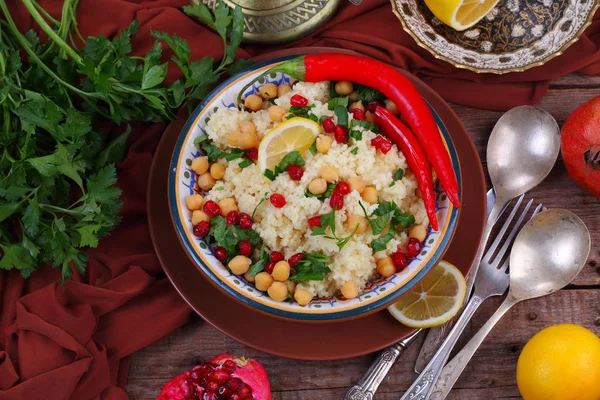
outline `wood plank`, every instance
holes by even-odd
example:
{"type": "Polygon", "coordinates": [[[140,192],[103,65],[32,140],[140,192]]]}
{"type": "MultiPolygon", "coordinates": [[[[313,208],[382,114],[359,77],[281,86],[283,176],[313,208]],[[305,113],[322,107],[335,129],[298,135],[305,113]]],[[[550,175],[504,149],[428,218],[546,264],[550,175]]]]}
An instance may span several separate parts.
{"type": "Polygon", "coordinates": [[[585,75],[574,73],[556,79],[551,82],[551,88],[563,88],[586,87],[588,88],[593,87],[600,87],[600,76],[593,76],[585,75]]]}
{"type": "MultiPolygon", "coordinates": [[[[269,355],[242,345],[224,335],[195,316],[191,322],[164,339],[136,353],[133,357],[127,390],[133,400],[154,399],[164,383],[173,376],[190,368],[196,360],[205,360],[219,353],[224,352],[256,358],[264,365],[269,374],[275,399],[286,400],[331,399],[339,400],[348,388],[360,378],[373,360],[374,354],[348,360],[319,362],[289,360],[269,355]]],[[[582,325],[600,335],[600,326],[595,325],[600,316],[596,306],[600,306],[600,290],[564,290],[552,295],[519,304],[505,316],[484,343],[465,373],[457,383],[457,388],[449,398],[457,400],[519,398],[515,382],[515,367],[520,350],[530,337],[543,328],[552,324],[572,322],[582,325]],[[536,318],[532,320],[531,312],[536,313],[536,318]]],[[[416,376],[412,370],[420,346],[420,341],[411,346],[395,366],[381,387],[379,399],[397,399],[404,389],[408,387],[416,376]]],[[[488,300],[476,315],[461,342],[461,346],[487,319],[500,304],[501,298],[488,300]]],[[[251,321],[244,321],[245,329],[252,329],[251,321]]]]}

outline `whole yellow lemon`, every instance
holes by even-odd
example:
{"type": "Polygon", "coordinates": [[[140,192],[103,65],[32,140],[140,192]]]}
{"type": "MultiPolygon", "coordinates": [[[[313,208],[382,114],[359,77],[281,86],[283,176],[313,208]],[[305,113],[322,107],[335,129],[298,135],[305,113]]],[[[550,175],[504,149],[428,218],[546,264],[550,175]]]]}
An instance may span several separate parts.
{"type": "Polygon", "coordinates": [[[580,326],[571,324],[559,324],[544,329],[533,336],[523,349],[518,360],[517,369],[517,385],[524,400],[600,400],[600,339],[592,332],[580,326]]]}

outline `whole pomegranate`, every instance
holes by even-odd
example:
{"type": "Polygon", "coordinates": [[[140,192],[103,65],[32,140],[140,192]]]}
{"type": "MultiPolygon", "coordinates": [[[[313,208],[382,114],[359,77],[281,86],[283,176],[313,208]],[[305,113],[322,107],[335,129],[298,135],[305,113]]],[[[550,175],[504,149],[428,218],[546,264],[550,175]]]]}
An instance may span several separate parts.
{"type": "Polygon", "coordinates": [[[568,118],[562,129],[561,142],[561,151],[569,176],[581,187],[585,189],[595,197],[600,198],[600,95],[577,108],[568,118]]]}
{"type": "Polygon", "coordinates": [[[271,400],[270,386],[266,372],[260,363],[254,359],[236,358],[227,354],[221,354],[207,362],[197,366],[186,372],[170,380],[163,388],[156,400],[271,400]]]}

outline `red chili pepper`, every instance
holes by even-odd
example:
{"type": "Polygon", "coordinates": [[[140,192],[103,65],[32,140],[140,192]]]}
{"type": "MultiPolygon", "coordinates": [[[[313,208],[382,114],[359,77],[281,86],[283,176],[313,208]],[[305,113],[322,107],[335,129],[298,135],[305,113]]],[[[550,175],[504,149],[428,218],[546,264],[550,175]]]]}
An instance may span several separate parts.
{"type": "Polygon", "coordinates": [[[438,231],[438,224],[436,214],[436,199],[433,187],[433,179],[430,165],[424,152],[415,136],[408,127],[386,109],[380,106],[376,106],[373,111],[377,119],[377,125],[381,127],[382,131],[399,147],[406,158],[408,164],[417,179],[429,220],[433,229],[438,231]]]}
{"type": "MultiPolygon", "coordinates": [[[[309,82],[318,82],[328,80],[345,80],[365,85],[377,90],[394,102],[401,113],[417,136],[426,154],[433,166],[448,197],[455,207],[460,208],[457,179],[451,160],[440,134],[437,125],[429,108],[414,85],[400,72],[393,67],[379,61],[364,57],[354,55],[333,53],[322,53],[296,57],[266,71],[262,76],[275,72],[282,72],[296,79],[309,82]]],[[[251,82],[240,93],[237,104],[241,104],[241,95],[255,82],[251,82]]]]}

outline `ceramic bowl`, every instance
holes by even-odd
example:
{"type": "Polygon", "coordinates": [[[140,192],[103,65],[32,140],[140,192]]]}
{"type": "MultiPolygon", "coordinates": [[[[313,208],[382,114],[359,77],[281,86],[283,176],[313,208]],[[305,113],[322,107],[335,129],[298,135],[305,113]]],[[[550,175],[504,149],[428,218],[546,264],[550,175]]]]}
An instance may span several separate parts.
{"type": "MultiPolygon", "coordinates": [[[[190,258],[212,283],[245,305],[272,315],[296,320],[313,321],[328,321],[352,318],[365,315],[385,307],[415,286],[439,261],[448,247],[456,227],[458,216],[458,210],[452,206],[444,192],[436,184],[437,212],[440,229],[436,232],[429,230],[421,253],[411,261],[406,269],[388,278],[381,278],[372,282],[356,299],[344,300],[334,298],[316,299],[306,306],[301,306],[296,303],[274,301],[265,293],[256,289],[253,284],[231,273],[214,255],[209,245],[192,234],[191,213],[185,205],[185,198],[192,193],[195,183],[195,175],[190,168],[191,160],[202,154],[194,143],[195,139],[205,134],[204,128],[211,115],[220,107],[235,107],[235,100],[240,90],[249,82],[267,69],[289,59],[285,57],[257,64],[222,83],[196,108],[182,131],[174,149],[169,171],[168,194],[172,218],[181,243],[190,258]]],[[[448,132],[436,113],[432,110],[444,139],[461,185],[459,164],[455,147],[448,132]]],[[[258,90],[259,86],[267,82],[278,84],[291,81],[289,77],[280,73],[273,73],[263,81],[257,83],[247,91],[246,95],[258,90]]]]}

